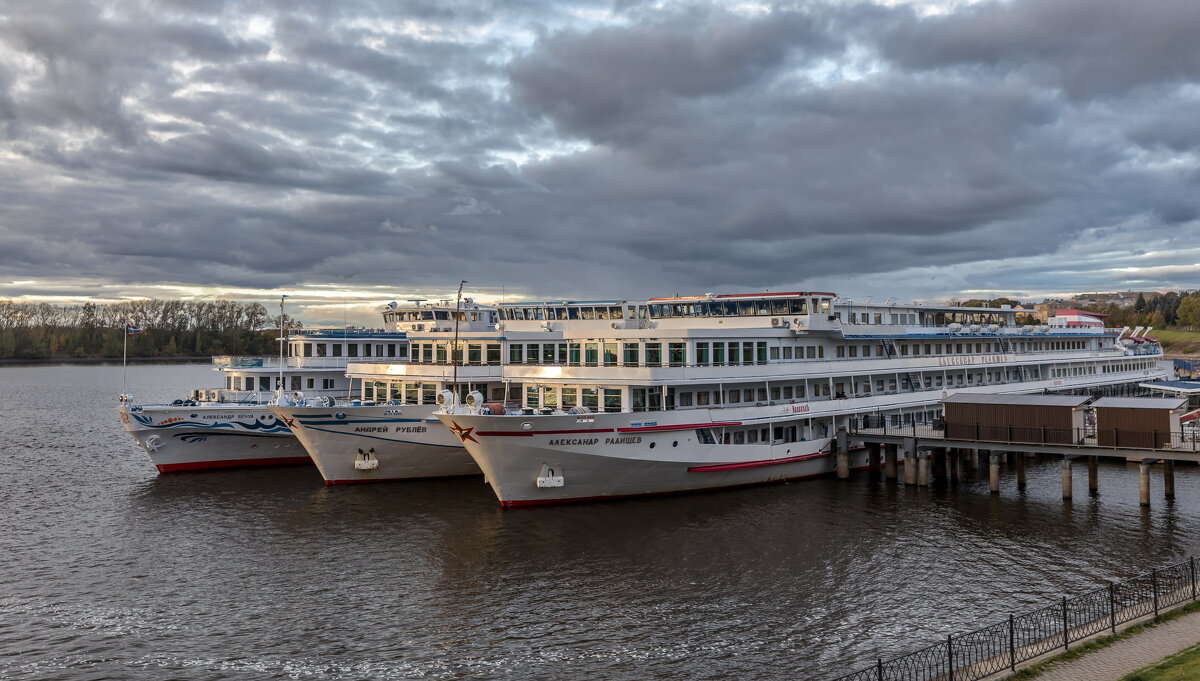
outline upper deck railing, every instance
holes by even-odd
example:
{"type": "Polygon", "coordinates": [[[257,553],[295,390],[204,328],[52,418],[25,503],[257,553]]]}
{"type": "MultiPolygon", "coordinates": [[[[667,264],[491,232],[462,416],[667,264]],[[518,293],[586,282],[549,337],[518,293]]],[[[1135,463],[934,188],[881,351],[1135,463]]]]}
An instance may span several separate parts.
{"type": "MultiPolygon", "coordinates": [[[[281,358],[274,356],[212,356],[212,367],[222,369],[281,369],[281,358]]],[[[349,361],[359,361],[360,358],[346,357],[283,357],[282,369],[337,369],[344,368],[349,361]]],[[[389,358],[394,361],[403,359],[401,358],[389,358]]]]}

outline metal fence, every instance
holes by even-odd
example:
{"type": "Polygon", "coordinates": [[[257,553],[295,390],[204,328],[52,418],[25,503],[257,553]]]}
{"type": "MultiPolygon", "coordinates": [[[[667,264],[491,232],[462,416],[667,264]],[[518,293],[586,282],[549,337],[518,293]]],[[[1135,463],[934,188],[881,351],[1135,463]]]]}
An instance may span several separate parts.
{"type": "Polygon", "coordinates": [[[1194,557],[1176,564],[1155,569],[1148,573],[1070,598],[1064,596],[1061,601],[967,633],[947,636],[945,640],[917,651],[888,660],[879,659],[875,665],[837,678],[831,681],[976,681],[998,673],[1015,671],[1019,664],[1058,649],[1069,650],[1070,644],[1107,630],[1115,634],[1119,625],[1152,614],[1157,616],[1162,610],[1198,598],[1197,565],[1194,557]]]}

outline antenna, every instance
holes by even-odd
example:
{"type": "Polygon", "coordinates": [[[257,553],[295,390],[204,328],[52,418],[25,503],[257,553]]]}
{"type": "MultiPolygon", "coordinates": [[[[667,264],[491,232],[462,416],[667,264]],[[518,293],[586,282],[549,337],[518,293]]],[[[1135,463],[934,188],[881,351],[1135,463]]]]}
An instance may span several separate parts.
{"type": "Polygon", "coordinates": [[[455,332],[451,355],[452,369],[452,379],[456,396],[455,403],[457,403],[457,394],[458,390],[457,379],[457,368],[459,360],[455,359],[459,352],[459,328],[461,320],[461,310],[462,290],[464,285],[469,282],[464,280],[460,280],[457,293],[455,312],[455,332]]]}
{"type": "Polygon", "coordinates": [[[284,305],[287,295],[281,295],[280,302],[280,334],[279,338],[280,350],[280,356],[277,388],[279,392],[280,403],[281,402],[284,388],[283,372],[284,362],[284,349],[287,338],[284,321],[284,305]]]}

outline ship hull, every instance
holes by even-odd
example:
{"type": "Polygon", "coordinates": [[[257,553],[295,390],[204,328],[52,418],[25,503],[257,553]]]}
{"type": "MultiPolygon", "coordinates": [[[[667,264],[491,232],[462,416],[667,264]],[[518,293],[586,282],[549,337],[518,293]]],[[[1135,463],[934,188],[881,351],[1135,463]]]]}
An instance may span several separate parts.
{"type": "MultiPolygon", "coordinates": [[[[629,427],[630,414],[597,415],[579,420],[573,415],[551,416],[488,416],[441,414],[437,415],[459,437],[482,470],[502,506],[511,507],[691,492],[763,484],[834,473],[835,461],[829,453],[830,438],[775,444],[733,445],[701,443],[696,429],[710,424],[658,427],[642,430],[629,427]]],[[[855,452],[851,465],[858,467],[866,463],[865,452],[855,452]]]]}
{"type": "Polygon", "coordinates": [[[263,406],[198,405],[194,406],[134,406],[122,405],[118,408],[123,427],[149,456],[159,473],[169,473],[227,468],[308,464],[311,460],[300,443],[285,425],[280,422],[263,406]]]}
{"type": "Polygon", "coordinates": [[[271,407],[271,411],[292,429],[309,454],[328,485],[338,485],[474,475],[480,474],[480,469],[454,436],[431,415],[435,406],[416,406],[271,407]]]}

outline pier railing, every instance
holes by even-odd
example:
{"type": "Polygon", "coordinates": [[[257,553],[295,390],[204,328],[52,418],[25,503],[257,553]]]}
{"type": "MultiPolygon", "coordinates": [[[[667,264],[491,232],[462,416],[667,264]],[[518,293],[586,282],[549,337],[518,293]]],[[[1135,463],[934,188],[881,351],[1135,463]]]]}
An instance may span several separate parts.
{"type": "Polygon", "coordinates": [[[1193,557],[1185,561],[1156,569],[1128,580],[1116,582],[1074,597],[1062,597],[1060,601],[1030,612],[1017,615],[970,632],[947,636],[945,640],[914,652],[887,660],[879,659],[874,665],[837,678],[831,681],[977,681],[997,674],[1015,671],[1020,664],[1059,649],[1068,650],[1071,644],[1105,631],[1115,634],[1119,626],[1198,598],[1197,560],[1193,557]]]}
{"type": "Polygon", "coordinates": [[[1069,428],[1031,427],[969,423],[923,423],[895,424],[886,416],[869,415],[851,420],[848,432],[850,436],[865,435],[905,436],[926,439],[941,439],[976,442],[981,444],[996,443],[1002,451],[1004,444],[1022,444],[1051,445],[1100,448],[1195,452],[1200,451],[1200,429],[1192,427],[1169,430],[1136,431],[1090,427],[1069,428]]]}

